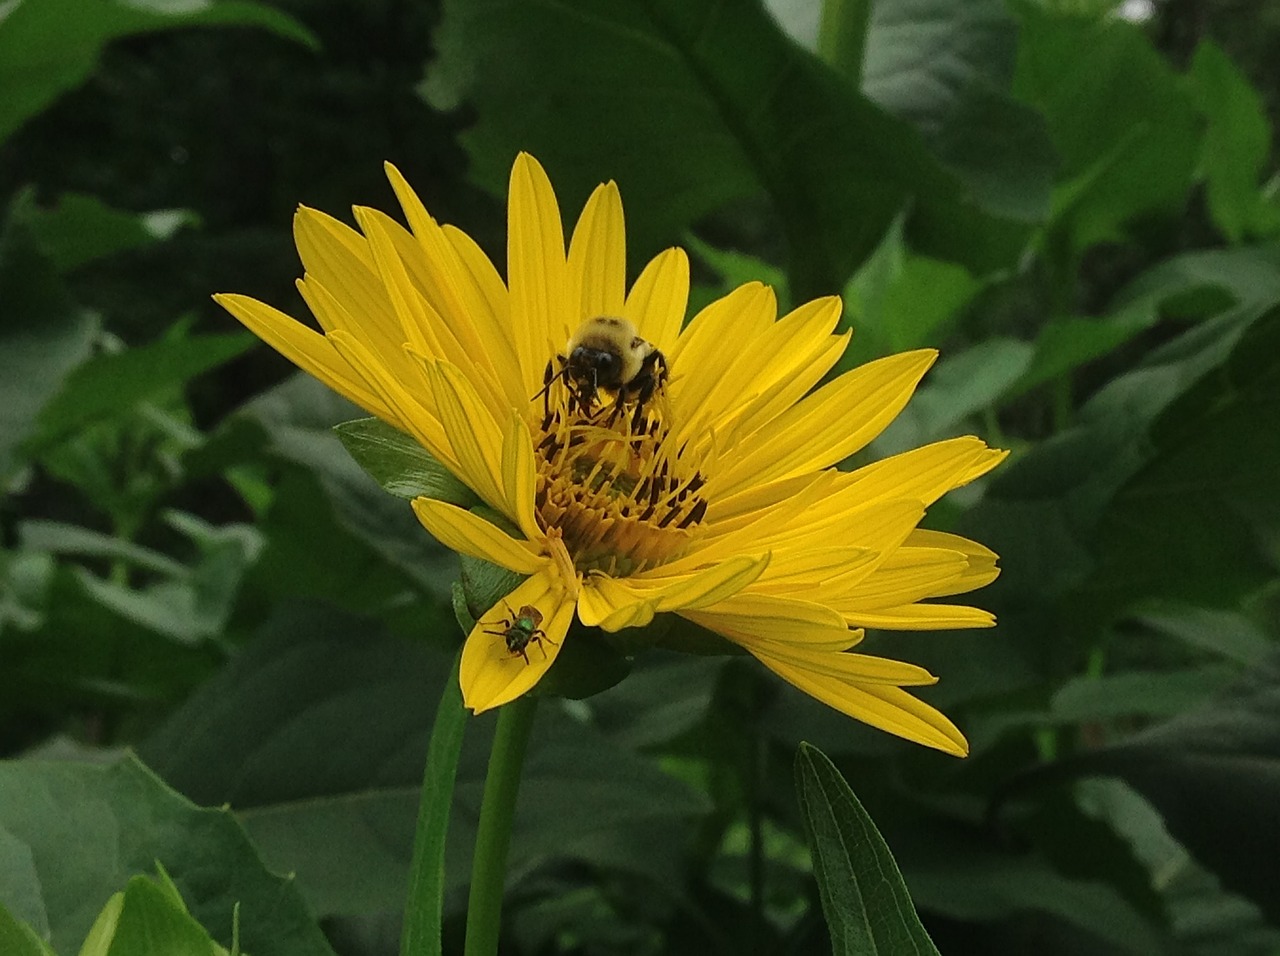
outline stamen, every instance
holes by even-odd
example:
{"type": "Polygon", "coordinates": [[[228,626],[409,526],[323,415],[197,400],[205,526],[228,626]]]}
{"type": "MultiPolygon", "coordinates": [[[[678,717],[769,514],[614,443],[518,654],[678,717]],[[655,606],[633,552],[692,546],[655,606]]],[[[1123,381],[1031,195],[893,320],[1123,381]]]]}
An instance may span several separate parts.
{"type": "Polygon", "coordinates": [[[561,534],[566,552],[579,572],[630,573],[668,561],[684,552],[707,512],[707,502],[697,494],[705,482],[703,456],[692,452],[688,440],[675,450],[668,403],[659,391],[652,402],[632,410],[617,394],[589,409],[562,378],[555,378],[541,396],[548,408],[536,410],[542,427],[534,445],[538,471],[536,501],[540,524],[561,534]]]}

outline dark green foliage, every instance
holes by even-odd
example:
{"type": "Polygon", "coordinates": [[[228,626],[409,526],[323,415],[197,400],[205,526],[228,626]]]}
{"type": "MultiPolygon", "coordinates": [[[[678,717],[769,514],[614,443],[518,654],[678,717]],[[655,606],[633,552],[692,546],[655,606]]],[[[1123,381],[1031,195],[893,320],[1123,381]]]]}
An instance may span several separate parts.
{"type": "MultiPolygon", "coordinates": [[[[696,305],[754,277],[774,284],[785,307],[840,291],[853,341],[840,369],[897,350],[938,346],[942,356],[903,415],[855,462],[972,432],[1014,453],[998,472],[932,507],[927,525],[968,535],[1000,552],[1003,577],[971,599],[1000,616],[993,632],[868,634],[864,650],[926,665],[941,681],[920,693],[964,728],[972,756],[960,762],[863,727],[772,679],[710,632],[660,617],[656,652],[575,626],[545,680],[520,795],[507,887],[502,953],[714,955],[837,952],[1259,954],[1280,950],[1276,643],[1280,630],[1280,226],[1274,146],[1280,21],[1262,5],[1157,3],[1154,21],[1129,23],[1105,0],[915,0],[806,4],[686,0],[231,1],[15,0],[0,15],[0,755],[0,953],[70,956],[113,893],[121,910],[120,949],[136,949],[139,927],[162,928],[169,951],[230,947],[235,906],[246,954],[396,953],[423,759],[446,669],[466,630],[518,577],[446,551],[424,533],[406,501],[421,494],[473,508],[477,499],[409,438],[293,370],[209,302],[214,291],[246,291],[303,319],[289,216],[300,201],[348,220],[352,203],[397,211],[380,163],[395,161],[436,217],[464,228],[503,269],[505,185],[514,153],[528,149],[548,168],[569,224],[596,183],[616,178],[627,212],[630,273],[672,243],[692,250],[696,305]]],[[[468,869],[493,719],[469,717],[446,846],[444,952],[460,951],[468,869]]]]}

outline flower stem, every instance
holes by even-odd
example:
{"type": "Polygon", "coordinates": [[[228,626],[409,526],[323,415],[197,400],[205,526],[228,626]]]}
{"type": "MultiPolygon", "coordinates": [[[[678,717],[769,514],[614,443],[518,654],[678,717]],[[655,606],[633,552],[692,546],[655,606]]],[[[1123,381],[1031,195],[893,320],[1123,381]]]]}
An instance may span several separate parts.
{"type": "Polygon", "coordinates": [[[429,744],[417,820],[400,952],[402,956],[439,956],[442,952],[442,925],[445,843],[456,773],[467,719],[458,678],[461,649],[454,659],[439,702],[429,744]]]}
{"type": "Polygon", "coordinates": [[[507,855],[523,760],[536,706],[536,699],[526,695],[500,708],[484,789],[472,868],[472,880],[468,902],[465,956],[497,956],[507,855]]]}

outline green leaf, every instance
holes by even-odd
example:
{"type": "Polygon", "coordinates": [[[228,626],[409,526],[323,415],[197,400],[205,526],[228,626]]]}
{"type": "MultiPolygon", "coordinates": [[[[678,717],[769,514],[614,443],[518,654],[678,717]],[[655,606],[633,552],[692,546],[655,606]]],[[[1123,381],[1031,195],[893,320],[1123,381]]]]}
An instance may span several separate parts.
{"type": "Polygon", "coordinates": [[[1013,397],[1037,386],[1053,380],[1092,360],[1105,356],[1159,321],[1159,312],[1151,302],[1140,302],[1132,307],[1102,318],[1074,317],[1051,320],[1042,326],[1036,338],[1033,355],[1024,373],[1005,394],[1005,398],[1013,397]]]}
{"type": "Polygon", "coordinates": [[[870,954],[937,954],[937,950],[920,922],[892,854],[870,818],[833,764],[817,749],[802,742],[796,756],[796,786],[832,944],[833,956],[866,956],[870,954]]]}
{"type": "MultiPolygon", "coordinates": [[[[141,956],[161,953],[174,956],[216,956],[226,952],[216,945],[209,935],[188,913],[180,898],[175,901],[169,890],[142,874],[130,878],[123,894],[122,904],[114,920],[109,944],[100,949],[101,956],[141,956]]],[[[92,949],[81,956],[98,956],[92,949]]]]}
{"type": "Polygon", "coordinates": [[[0,845],[0,903],[12,907],[19,918],[37,917],[19,908],[30,903],[10,898],[7,875],[33,858],[55,949],[74,953],[107,899],[132,876],[153,871],[159,860],[189,903],[193,916],[222,942],[230,943],[233,907],[237,902],[255,915],[242,927],[244,948],[257,956],[334,956],[290,881],[268,873],[229,810],[200,809],[170,790],[132,756],[110,766],[24,761],[0,762],[0,831],[11,838],[0,845]]]}
{"type": "Polygon", "coordinates": [[[1096,677],[1076,677],[1064,684],[1054,695],[1050,703],[1050,716],[1052,720],[1076,723],[1132,717],[1162,718],[1176,715],[1203,703],[1238,676],[1238,668],[1228,665],[1210,665],[1173,671],[1127,671],[1096,677]]]}
{"type": "Polygon", "coordinates": [[[136,567],[172,577],[185,573],[186,567],[169,556],[126,540],[89,529],[60,522],[35,519],[22,522],[18,529],[21,546],[26,550],[48,552],[62,556],[84,556],[125,562],[136,567]]]}
{"type": "MultiPolygon", "coordinates": [[[[414,581],[420,589],[446,600],[450,595],[449,581],[456,577],[456,557],[437,542],[424,530],[405,501],[387,494],[356,462],[344,448],[333,428],[339,422],[351,419],[354,406],[308,375],[300,374],[252,400],[243,413],[266,430],[272,454],[313,474],[297,481],[320,486],[331,505],[337,524],[414,581]]],[[[322,528],[307,532],[306,501],[292,501],[288,506],[295,540],[274,536],[272,546],[287,554],[301,551],[309,539],[332,537],[322,528]]],[[[323,575],[339,588],[337,568],[368,562],[364,554],[354,554],[336,564],[334,572],[323,575]]],[[[274,566],[270,572],[306,584],[302,574],[290,568],[274,566]]],[[[302,558],[302,565],[318,570],[319,561],[302,558]]]]}
{"type": "Polygon", "coordinates": [[[1221,879],[1223,885],[1252,899],[1273,923],[1280,918],[1280,903],[1274,891],[1280,876],[1280,857],[1268,850],[1280,844],[1280,820],[1274,811],[1280,796],[1280,661],[1274,655],[1262,671],[1242,679],[1213,702],[1144,731],[1126,741],[1076,758],[1059,768],[1062,772],[1112,775],[1123,778],[1161,811],[1168,831],[1221,879]]]}
{"type": "Polygon", "coordinates": [[[887,354],[941,343],[942,333],[980,289],[980,284],[964,267],[913,253],[905,244],[903,217],[898,217],[889,228],[874,252],[845,287],[843,294],[848,320],[855,333],[837,368],[847,369],[887,354]]]}
{"type": "Polygon", "coordinates": [[[1211,300],[1212,306],[1194,314],[1195,319],[1215,314],[1233,305],[1267,305],[1280,301],[1280,247],[1273,244],[1225,250],[1195,250],[1164,260],[1129,283],[1112,301],[1111,309],[1117,312],[1144,305],[1158,306],[1167,313],[1171,305],[1191,299],[1211,300]]]}
{"type": "Polygon", "coordinates": [[[1266,201],[1259,183],[1270,153],[1272,136],[1261,97],[1221,49],[1209,39],[1201,41],[1192,60],[1190,74],[1198,104],[1207,122],[1200,160],[1207,182],[1208,207],[1215,223],[1232,242],[1259,235],[1274,235],[1280,227],[1280,210],[1266,201]]]}
{"type": "Polygon", "coordinates": [[[57,97],[81,84],[92,74],[103,46],[115,38],[180,27],[234,25],[256,26],[317,49],[317,40],[297,20],[268,6],[237,0],[182,0],[101,0],[87,5],[78,0],[16,0],[0,10],[0,87],[6,94],[0,104],[0,140],[4,139],[26,120],[47,107],[57,97]]]}
{"type": "Polygon", "coordinates": [[[912,128],[889,116],[787,38],[756,0],[707,5],[670,0],[607,0],[587,8],[548,2],[456,2],[448,2],[425,92],[436,106],[453,106],[465,98],[476,107],[480,121],[464,135],[475,180],[496,194],[505,194],[512,159],[519,148],[530,150],[545,164],[567,209],[578,207],[597,183],[616,178],[628,208],[644,212],[628,221],[628,241],[634,263],[651,254],[697,220],[726,204],[767,194],[789,247],[789,271],[796,301],[836,291],[877,242],[891,220],[912,196],[919,208],[960,203],[961,186],[936,163],[912,128]],[[751,50],[752,69],[743,70],[743,50],[751,50]]]}
{"type": "MultiPolygon", "coordinates": [[[[391,638],[372,620],[339,614],[327,607],[283,614],[224,671],[192,697],[142,749],[171,783],[205,803],[229,802],[238,809],[253,839],[273,866],[295,872],[313,907],[323,915],[368,913],[401,909],[429,729],[447,668],[447,658],[416,641],[391,638]]],[[[702,797],[588,726],[559,714],[553,701],[542,703],[525,769],[509,868],[516,875],[547,859],[568,860],[678,884],[680,855],[672,849],[688,838],[687,821],[708,809],[702,797]]],[[[465,883],[492,728],[492,714],[470,719],[455,793],[446,877],[451,894],[465,883]]],[[[457,632],[450,620],[437,625],[457,632]]]]}
{"type": "Polygon", "coordinates": [[[179,336],[114,353],[95,356],[69,374],[60,391],[43,407],[38,420],[38,430],[31,443],[34,449],[48,447],[69,434],[98,420],[118,416],[151,397],[184,385],[191,379],[236,357],[255,344],[256,339],[242,332],[222,335],[179,336]]]}
{"type": "Polygon", "coordinates": [[[911,402],[876,441],[874,447],[879,455],[888,455],[953,435],[966,417],[993,405],[1023,376],[1032,359],[1033,347],[1016,339],[991,338],[962,351],[951,352],[937,365],[911,402]]]}
{"type": "Polygon", "coordinates": [[[66,272],[97,259],[145,246],[170,237],[181,227],[196,222],[193,214],[178,209],[139,214],[111,208],[93,196],[68,193],[61,195],[55,208],[34,210],[30,217],[30,228],[40,247],[50,258],[59,271],[66,272]]]}
{"type": "Polygon", "coordinates": [[[468,509],[478,501],[474,493],[409,435],[376,418],[367,418],[342,423],[333,427],[350,456],[389,493],[410,500],[420,496],[441,500],[468,509]]]}
{"type": "Polygon", "coordinates": [[[59,389],[66,376],[88,357],[99,323],[72,303],[51,261],[40,253],[29,231],[21,221],[26,212],[16,203],[0,232],[0,480],[6,478],[20,462],[15,450],[33,429],[41,408],[59,389]]]}
{"type": "Polygon", "coordinates": [[[4,905],[0,904],[0,951],[9,956],[56,956],[53,950],[46,945],[29,925],[16,919],[4,905]]]}
{"type": "Polygon", "coordinates": [[[1056,636],[1067,644],[1091,642],[1108,622],[1156,598],[1228,608],[1275,576],[1275,559],[1267,552],[1280,524],[1273,502],[1276,473],[1280,473],[1280,446],[1272,439],[1280,429],[1280,372],[1274,358],[1280,351],[1280,312],[1253,305],[1239,308],[1200,324],[1151,354],[1141,366],[1102,387],[1082,410],[1080,424],[1040,444],[994,477],[982,501],[963,517],[960,528],[1002,555],[1002,579],[985,592],[986,603],[1022,637],[1043,666],[1046,628],[1060,628],[1056,636]]]}
{"type": "Polygon", "coordinates": [[[1077,250],[1119,235],[1122,226],[1141,213],[1179,208],[1188,193],[1200,145],[1199,120],[1189,92],[1139,27],[1118,17],[1092,18],[1060,13],[1040,4],[1022,3],[1016,6],[1021,22],[1015,92],[1045,115],[1054,145],[1063,159],[1063,184],[1056,190],[1054,218],[1068,231],[1070,245],[1077,250]]]}
{"type": "Polygon", "coordinates": [[[1098,526],[1093,545],[1100,558],[1095,572],[1078,593],[1094,606],[1117,607],[1138,594],[1223,607],[1276,577],[1276,556],[1267,553],[1266,537],[1280,535],[1280,514],[1274,506],[1276,479],[1280,469],[1280,365],[1280,312],[1277,308],[1245,326],[1226,359],[1208,369],[1155,417],[1147,433],[1151,443],[1145,462],[1117,491],[1098,526]]]}
{"type": "Polygon", "coordinates": [[[931,150],[962,181],[980,207],[1009,219],[1036,222],[1047,216],[1057,157],[1042,115],[1009,95],[1017,46],[1017,25],[1001,0],[909,0],[905,2],[873,4],[860,87],[871,100],[920,131],[931,150]]]}

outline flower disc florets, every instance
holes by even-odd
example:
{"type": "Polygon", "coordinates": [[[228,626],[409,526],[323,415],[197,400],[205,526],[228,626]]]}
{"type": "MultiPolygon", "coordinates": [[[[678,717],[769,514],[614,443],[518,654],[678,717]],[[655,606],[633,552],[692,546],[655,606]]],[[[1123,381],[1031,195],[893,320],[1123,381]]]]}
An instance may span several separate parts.
{"type": "Polygon", "coordinates": [[[554,402],[534,435],[537,464],[536,508],[542,526],[559,529],[576,568],[583,572],[597,571],[620,578],[651,568],[683,554],[706,513],[708,501],[699,493],[706,480],[696,464],[673,445],[670,429],[657,408],[642,409],[638,419],[624,404],[597,406],[588,411],[578,407],[566,390],[553,384],[554,402]]]}

